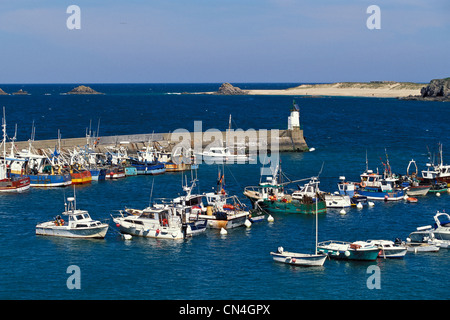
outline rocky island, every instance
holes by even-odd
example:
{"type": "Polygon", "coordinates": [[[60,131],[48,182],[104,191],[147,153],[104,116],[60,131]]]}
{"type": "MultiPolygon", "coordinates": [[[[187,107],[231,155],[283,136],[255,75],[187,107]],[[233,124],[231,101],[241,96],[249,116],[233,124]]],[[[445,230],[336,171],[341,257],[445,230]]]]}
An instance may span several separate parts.
{"type": "Polygon", "coordinates": [[[24,89],[20,89],[16,92],[12,93],[14,95],[29,95],[29,94],[28,92],[23,90],[24,89]]]}
{"type": "Polygon", "coordinates": [[[229,83],[223,83],[220,87],[217,92],[213,93],[219,95],[244,95],[248,94],[248,92],[241,89],[232,85],[229,83]]]}
{"type": "Polygon", "coordinates": [[[0,95],[8,95],[8,93],[4,92],[0,87],[0,95]]]}
{"type": "Polygon", "coordinates": [[[408,100],[434,101],[450,101],[450,77],[442,79],[435,79],[431,80],[427,86],[422,87],[420,91],[420,95],[410,95],[401,99],[408,100]]]}
{"type": "Polygon", "coordinates": [[[77,87],[68,92],[67,94],[103,94],[96,91],[89,87],[82,85],[81,85],[77,87]]]}

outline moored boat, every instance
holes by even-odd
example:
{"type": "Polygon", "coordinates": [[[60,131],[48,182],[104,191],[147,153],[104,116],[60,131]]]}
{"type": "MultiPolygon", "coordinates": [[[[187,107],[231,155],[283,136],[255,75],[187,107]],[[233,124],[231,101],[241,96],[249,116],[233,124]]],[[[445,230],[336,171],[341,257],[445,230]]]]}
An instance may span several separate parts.
{"type": "Polygon", "coordinates": [[[348,260],[353,260],[374,261],[378,256],[379,251],[378,247],[372,244],[368,243],[364,241],[348,242],[343,241],[327,240],[329,241],[320,242],[318,245],[318,251],[329,256],[329,257],[333,259],[348,260]]]}
{"type": "Polygon", "coordinates": [[[84,184],[91,183],[92,179],[91,173],[89,170],[83,169],[77,169],[73,168],[75,169],[71,169],[70,173],[72,181],[72,184],[84,184]]]}
{"type": "Polygon", "coordinates": [[[450,186],[450,165],[444,165],[443,159],[443,155],[442,144],[439,143],[438,148],[438,164],[430,163],[427,164],[427,170],[422,170],[422,177],[424,180],[442,182],[448,186],[446,187],[450,186]]]}
{"type": "Polygon", "coordinates": [[[112,217],[120,232],[137,236],[162,239],[174,239],[172,240],[183,239],[206,231],[206,221],[191,216],[191,207],[179,205],[170,205],[158,204],[143,210],[129,209],[120,212],[120,216],[112,217]]]}
{"type": "Polygon", "coordinates": [[[378,257],[386,259],[387,258],[402,258],[406,255],[407,251],[407,250],[406,246],[405,246],[398,241],[396,242],[388,240],[367,240],[366,242],[373,245],[377,246],[379,250],[378,257]]]}
{"type": "Polygon", "coordinates": [[[259,184],[259,186],[249,186],[244,189],[244,195],[251,201],[254,208],[261,210],[266,213],[296,213],[309,214],[322,213],[326,212],[326,204],[321,194],[318,189],[318,181],[317,177],[314,177],[298,191],[294,192],[291,194],[286,193],[284,186],[289,183],[294,183],[290,181],[286,183],[279,182],[278,179],[280,168],[278,164],[270,177],[266,177],[266,181],[259,184]],[[318,204],[316,209],[316,200],[318,204]]]}
{"type": "Polygon", "coordinates": [[[56,216],[53,220],[36,225],[36,235],[53,236],[75,238],[104,238],[110,225],[92,219],[86,210],[80,210],[76,208],[75,196],[67,198],[68,204],[65,204],[65,210],[62,214],[68,221],[66,222],[60,215],[56,216]]]}
{"type": "Polygon", "coordinates": [[[126,177],[125,170],[122,166],[111,166],[106,168],[106,172],[105,177],[107,179],[119,179],[124,178],[126,177]]]}
{"type": "Polygon", "coordinates": [[[296,266],[313,267],[322,266],[327,258],[327,255],[319,253],[317,254],[311,254],[299,253],[284,251],[283,247],[279,247],[277,252],[272,252],[270,253],[274,261],[287,264],[296,266]]]}
{"type": "Polygon", "coordinates": [[[415,231],[410,233],[406,240],[404,244],[409,252],[415,252],[413,253],[424,252],[435,252],[439,251],[440,247],[433,242],[434,236],[431,225],[427,226],[419,227],[415,231]]]}
{"type": "Polygon", "coordinates": [[[404,199],[405,193],[403,189],[396,187],[395,180],[387,178],[383,178],[383,176],[379,174],[375,174],[372,170],[366,170],[361,176],[361,180],[360,187],[358,191],[359,194],[366,197],[371,200],[398,201],[404,199]]]}
{"type": "Polygon", "coordinates": [[[9,163],[13,160],[18,160],[16,159],[8,159],[6,153],[6,136],[7,138],[6,129],[6,123],[5,108],[3,108],[3,116],[2,123],[3,139],[1,144],[3,147],[3,157],[0,161],[0,192],[21,192],[26,190],[30,188],[30,178],[22,175],[22,174],[15,176],[11,175],[11,168],[9,163]]]}

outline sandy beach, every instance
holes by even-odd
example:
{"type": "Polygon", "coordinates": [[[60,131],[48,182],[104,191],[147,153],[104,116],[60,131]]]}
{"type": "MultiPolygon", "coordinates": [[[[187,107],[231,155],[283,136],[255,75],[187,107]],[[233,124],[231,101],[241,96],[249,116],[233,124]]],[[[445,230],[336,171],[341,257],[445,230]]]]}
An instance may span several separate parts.
{"type": "Polygon", "coordinates": [[[308,85],[302,85],[297,87],[280,90],[246,90],[247,94],[252,95],[294,95],[317,96],[343,96],[366,97],[382,97],[386,98],[393,97],[405,97],[411,95],[420,95],[420,90],[425,84],[410,83],[392,82],[346,83],[341,83],[308,85]]]}

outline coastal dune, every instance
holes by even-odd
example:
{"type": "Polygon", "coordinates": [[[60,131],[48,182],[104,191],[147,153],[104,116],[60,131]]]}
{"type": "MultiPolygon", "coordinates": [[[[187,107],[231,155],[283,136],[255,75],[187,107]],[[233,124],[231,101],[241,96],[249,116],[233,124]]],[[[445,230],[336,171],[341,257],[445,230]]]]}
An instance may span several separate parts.
{"type": "Polygon", "coordinates": [[[317,96],[343,96],[366,97],[403,97],[420,95],[420,91],[424,84],[404,82],[382,81],[374,81],[372,82],[343,82],[327,84],[307,84],[291,88],[279,90],[246,90],[246,94],[251,95],[294,95],[317,96]]]}

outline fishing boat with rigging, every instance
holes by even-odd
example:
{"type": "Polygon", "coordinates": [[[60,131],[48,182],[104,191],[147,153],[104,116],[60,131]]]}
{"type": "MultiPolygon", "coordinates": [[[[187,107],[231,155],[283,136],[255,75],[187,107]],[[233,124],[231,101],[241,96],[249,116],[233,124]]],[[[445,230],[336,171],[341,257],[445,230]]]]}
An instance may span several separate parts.
{"type": "MultiPolygon", "coordinates": [[[[226,193],[224,175],[221,175],[219,170],[219,176],[215,192],[206,193],[205,196],[207,203],[206,212],[200,212],[199,218],[204,219],[208,222],[208,227],[215,229],[229,229],[244,226],[249,218],[250,214],[245,205],[234,195],[230,196],[226,193]]],[[[194,207],[199,211],[201,207],[194,207]]]]}
{"type": "Polygon", "coordinates": [[[30,189],[30,178],[21,174],[16,176],[12,175],[11,174],[10,162],[14,161],[25,161],[22,159],[8,158],[6,152],[6,136],[7,138],[6,129],[6,123],[5,108],[3,108],[3,119],[2,123],[3,139],[1,144],[3,148],[3,158],[0,159],[0,192],[21,192],[30,189]]]}
{"type": "Polygon", "coordinates": [[[321,193],[316,191],[319,183],[317,177],[313,177],[309,179],[302,179],[298,181],[311,180],[298,190],[290,194],[285,191],[285,186],[297,181],[282,182],[278,180],[282,174],[279,163],[274,169],[271,176],[266,177],[266,181],[261,183],[257,186],[249,186],[244,189],[244,194],[252,203],[253,207],[267,213],[291,213],[312,214],[316,213],[316,200],[318,203],[318,208],[317,213],[321,213],[326,212],[326,204],[321,193]]]}
{"type": "Polygon", "coordinates": [[[450,165],[444,165],[443,158],[443,154],[442,145],[440,142],[438,145],[438,162],[436,165],[433,160],[431,163],[427,163],[427,170],[422,170],[422,177],[424,181],[435,181],[445,183],[447,187],[450,186],[450,165]]]}

